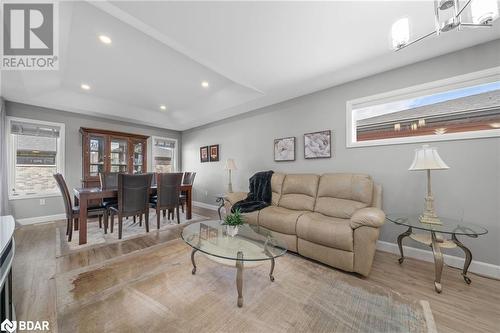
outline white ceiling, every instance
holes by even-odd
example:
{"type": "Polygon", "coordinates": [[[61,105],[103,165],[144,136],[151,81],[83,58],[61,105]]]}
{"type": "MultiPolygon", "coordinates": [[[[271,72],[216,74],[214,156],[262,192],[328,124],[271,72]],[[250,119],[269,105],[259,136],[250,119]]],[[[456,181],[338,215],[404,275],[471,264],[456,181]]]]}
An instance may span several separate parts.
{"type": "Polygon", "coordinates": [[[437,38],[433,37],[396,53],[390,49],[389,33],[392,23],[403,16],[409,17],[412,37],[423,35],[433,29],[433,1],[301,2],[148,2],[143,1],[111,2],[77,2],[60,2],[60,71],[2,71],[2,96],[9,100],[81,113],[101,116],[177,130],[184,130],[359,78],[499,38],[500,24],[496,21],[493,29],[478,29],[448,32],[437,38]],[[96,38],[100,33],[111,37],[112,45],[105,45],[96,38]],[[92,86],[89,92],[79,88],[82,81],[92,86]],[[201,87],[203,79],[211,83],[208,89],[201,87]],[[160,104],[167,104],[167,111],[160,111],[160,104]]]}

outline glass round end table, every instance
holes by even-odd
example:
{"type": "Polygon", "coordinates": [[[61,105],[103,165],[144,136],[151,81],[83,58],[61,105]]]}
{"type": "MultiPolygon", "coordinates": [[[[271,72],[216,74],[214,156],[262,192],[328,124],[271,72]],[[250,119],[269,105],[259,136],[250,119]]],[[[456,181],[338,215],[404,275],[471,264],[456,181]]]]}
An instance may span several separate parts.
{"type": "Polygon", "coordinates": [[[244,265],[251,267],[267,261],[271,261],[271,267],[269,275],[271,282],[274,282],[274,278],[273,273],[275,265],[275,258],[279,257],[285,254],[287,250],[286,244],[272,237],[270,233],[259,230],[258,226],[253,226],[246,224],[238,226],[238,233],[234,236],[230,236],[226,231],[226,226],[222,225],[222,221],[212,221],[206,221],[190,224],[183,229],[181,236],[184,241],[192,247],[191,258],[193,267],[192,274],[196,274],[197,268],[195,261],[195,253],[199,251],[205,254],[210,260],[223,264],[237,267],[236,282],[238,296],[237,307],[243,307],[243,296],[242,292],[243,282],[243,269],[244,265]]]}
{"type": "Polygon", "coordinates": [[[408,227],[407,231],[399,235],[397,239],[399,249],[401,256],[398,260],[401,265],[404,260],[402,241],[406,236],[418,242],[430,246],[432,249],[435,266],[435,281],[434,283],[436,292],[441,293],[442,289],[441,282],[441,278],[444,261],[441,248],[452,248],[459,247],[465,252],[465,259],[464,266],[461,273],[465,282],[470,285],[471,279],[466,275],[472,259],[471,251],[458,240],[456,236],[466,236],[475,238],[488,232],[484,227],[474,224],[465,223],[461,221],[440,217],[441,224],[429,223],[421,223],[418,216],[404,217],[388,216],[387,220],[395,224],[408,227]],[[427,232],[430,234],[414,233],[414,229],[427,232]],[[444,239],[442,234],[451,235],[451,239],[444,239]]]}

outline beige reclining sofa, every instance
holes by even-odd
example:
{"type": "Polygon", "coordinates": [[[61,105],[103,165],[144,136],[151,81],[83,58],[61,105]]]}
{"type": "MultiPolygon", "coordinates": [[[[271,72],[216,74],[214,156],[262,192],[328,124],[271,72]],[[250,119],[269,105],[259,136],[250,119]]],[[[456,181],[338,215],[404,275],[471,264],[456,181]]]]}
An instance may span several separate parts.
{"type": "MultiPolygon", "coordinates": [[[[370,176],[361,174],[333,173],[320,175],[310,174],[292,174],[274,173],[272,177],[272,205],[261,210],[243,215],[249,224],[258,226],[261,231],[268,232],[287,244],[288,250],[343,270],[369,276],[375,252],[380,226],[385,222],[385,213],[381,210],[382,200],[382,190],[380,185],[374,183],[370,176]]],[[[247,192],[228,193],[225,209],[229,211],[234,203],[246,198],[247,192]]]]}

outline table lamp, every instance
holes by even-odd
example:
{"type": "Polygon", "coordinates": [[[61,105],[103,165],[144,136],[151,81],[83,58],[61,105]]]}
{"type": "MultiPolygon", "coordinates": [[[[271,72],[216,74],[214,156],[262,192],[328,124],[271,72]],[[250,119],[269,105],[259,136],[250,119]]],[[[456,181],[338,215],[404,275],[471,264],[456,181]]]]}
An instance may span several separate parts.
{"type": "Polygon", "coordinates": [[[225,170],[228,170],[228,174],[229,178],[228,177],[229,183],[228,181],[227,191],[228,193],[232,193],[233,192],[232,185],[232,181],[231,176],[232,170],[236,170],[237,169],[236,166],[234,159],[227,159],[226,162],[225,166],[225,170]]]}
{"type": "Polygon", "coordinates": [[[436,214],[434,208],[434,199],[431,190],[431,170],[438,170],[449,169],[449,168],[440,157],[437,151],[437,148],[424,145],[420,148],[415,150],[415,156],[412,164],[409,169],[411,171],[416,171],[427,170],[427,195],[425,199],[425,210],[419,219],[421,223],[436,224],[441,224],[440,220],[436,214]]]}

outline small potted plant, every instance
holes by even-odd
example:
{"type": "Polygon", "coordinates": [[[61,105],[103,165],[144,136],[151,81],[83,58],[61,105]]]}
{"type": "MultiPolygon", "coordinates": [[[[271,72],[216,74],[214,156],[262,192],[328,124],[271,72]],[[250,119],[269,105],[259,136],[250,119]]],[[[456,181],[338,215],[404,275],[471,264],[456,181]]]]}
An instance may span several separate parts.
{"type": "Polygon", "coordinates": [[[240,209],[236,209],[235,212],[227,215],[224,220],[223,225],[225,225],[227,234],[233,237],[238,233],[238,226],[244,224],[244,220],[242,215],[240,209]]]}

